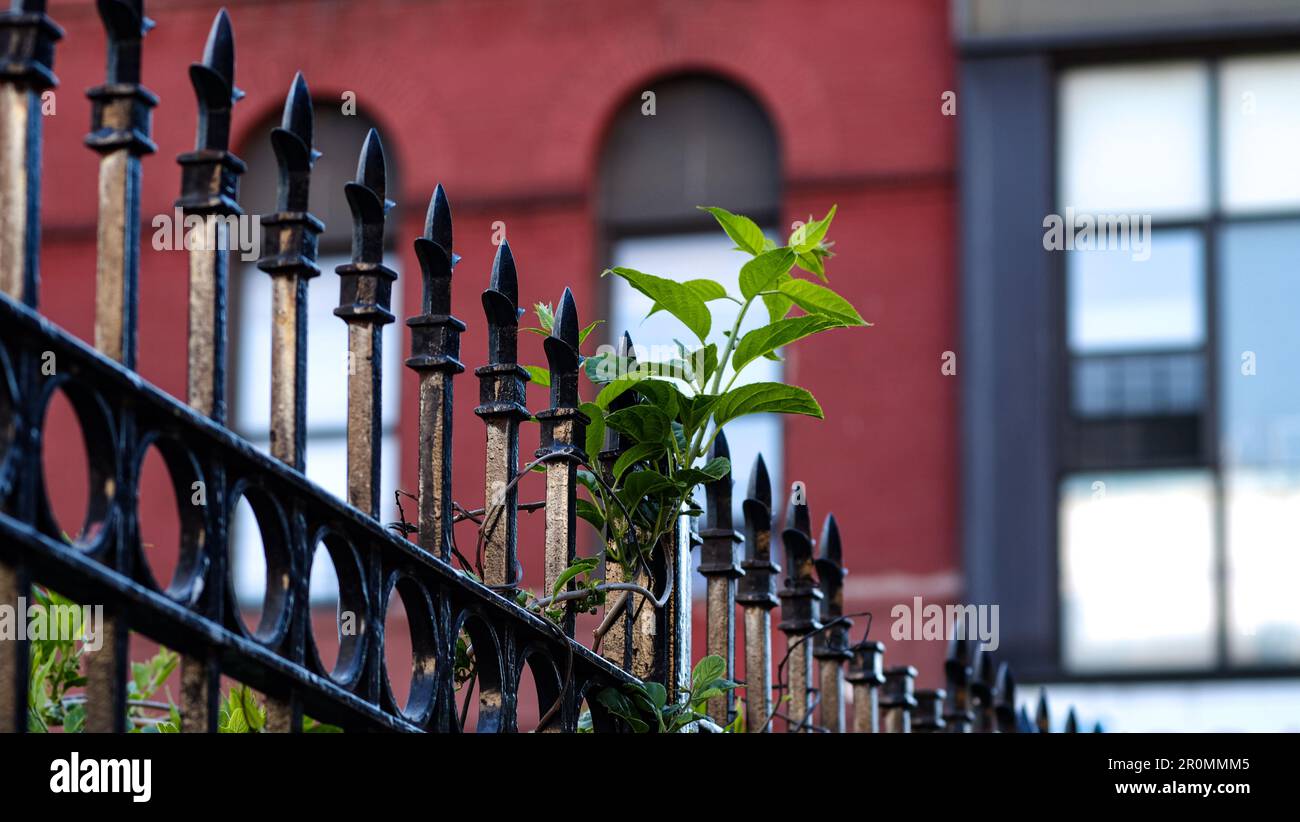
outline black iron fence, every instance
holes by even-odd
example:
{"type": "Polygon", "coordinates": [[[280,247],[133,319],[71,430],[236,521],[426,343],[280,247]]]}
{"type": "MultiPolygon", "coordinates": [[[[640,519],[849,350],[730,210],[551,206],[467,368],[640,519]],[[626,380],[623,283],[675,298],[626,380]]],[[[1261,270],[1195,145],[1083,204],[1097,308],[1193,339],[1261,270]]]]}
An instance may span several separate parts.
{"type": "MultiPolygon", "coordinates": [[[[849,637],[854,622],[843,610],[840,534],[829,516],[817,541],[802,486],[795,484],[780,535],[785,575],[774,557],[772,488],[760,457],[743,503],[743,534],[733,525],[730,476],[708,486],[704,527],[686,518],[634,580],[611,561],[604,574],[610,597],[592,650],[576,641],[572,601],[556,620],[516,602],[521,555],[541,556],[548,593],[574,560],[579,468],[608,476],[622,449],[613,435],[599,455],[584,453],[585,417],[578,407],[578,317],[566,290],[545,347],[551,371],[550,407],[531,415],[524,402],[529,373],[516,362],[520,291],[509,245],[500,245],[483,300],[489,336],[488,362],[475,370],[486,433],[487,477],[484,508],[467,512],[452,500],[452,393],[465,323],[449,313],[455,263],[450,206],[441,186],[432,195],[424,235],[414,241],[424,280],[421,312],[408,320],[412,352],[405,364],[418,373],[418,512],[408,537],[389,532],[379,521],[381,328],[394,320],[389,303],[396,274],[382,261],[387,201],[382,143],[373,130],[362,145],[357,177],[345,187],[354,222],[352,261],[337,268],[341,302],[334,313],[349,326],[347,501],[329,495],[304,477],[306,293],[323,224],[306,210],[313,162],[311,99],[302,76],[293,79],[281,125],[271,136],[280,169],[277,212],[262,217],[265,252],[257,265],[273,279],[271,454],[253,447],[224,427],[228,234],[238,226],[241,161],[229,151],[235,57],[231,23],[223,10],[191,75],[199,106],[197,148],[179,157],[189,265],[188,389],[183,403],[135,374],[141,157],[152,152],[149,117],[158,100],[140,84],[140,48],[149,25],[140,0],[100,0],[109,45],[108,78],[89,92],[94,113],[87,145],[100,155],[94,347],[51,325],[38,311],[41,93],[54,86],[53,47],[61,35],[39,0],[22,0],[0,18],[0,602],[17,602],[35,582],[106,609],[102,648],[86,657],[86,729],[126,729],[129,633],[137,632],[181,653],[183,730],[215,731],[221,676],[243,681],[267,696],[269,730],[300,730],[304,713],[348,730],[461,731],[456,677],[458,642],[473,649],[480,731],[515,731],[522,671],[531,670],[544,731],[627,730],[599,694],[654,679],[673,697],[690,682],[692,551],[698,546],[707,587],[707,647],[734,676],[738,654],[745,659],[743,688],[714,695],[694,729],[715,731],[732,723],[751,731],[1024,731],[1010,672],[964,640],[953,641],[943,691],[914,691],[915,669],[883,667],[884,644],[849,637]],[[88,511],[79,537],[67,538],[54,517],[42,451],[48,404],[59,390],[70,400],[82,429],[90,473],[88,511]],[[181,505],[180,559],[172,581],[156,581],[143,558],[138,507],[143,455],[152,446],[162,455],[181,505]],[[241,618],[229,576],[232,513],[241,499],[253,508],[266,558],[267,585],[261,622],[250,630],[241,618]],[[339,575],[340,611],[354,615],[355,629],[342,636],[336,665],[325,666],[312,638],[307,580],[315,546],[324,544],[339,575]],[[519,425],[535,415],[543,440],[533,462],[545,475],[545,535],[542,547],[516,545],[519,425]],[[407,698],[399,704],[384,657],[384,616],[395,590],[408,611],[413,663],[407,698]],[[478,579],[454,567],[453,524],[463,517],[479,522],[478,579]],[[772,611],[779,607],[784,650],[773,659],[772,611]],[[736,607],[744,615],[743,648],[737,650],[736,607]],[[187,504],[201,483],[204,505],[187,504]]],[[[30,667],[27,641],[0,641],[0,730],[26,729],[30,667]]],[[[726,456],[726,440],[719,436],[712,456],[726,456]]]]}

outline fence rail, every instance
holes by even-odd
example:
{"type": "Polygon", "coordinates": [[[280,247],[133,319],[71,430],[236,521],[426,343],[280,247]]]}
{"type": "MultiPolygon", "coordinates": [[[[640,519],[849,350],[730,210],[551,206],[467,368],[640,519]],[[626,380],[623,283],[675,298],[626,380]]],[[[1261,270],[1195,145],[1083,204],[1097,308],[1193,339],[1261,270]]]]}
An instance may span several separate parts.
{"type": "MultiPolygon", "coordinates": [[[[577,642],[572,601],[556,622],[516,604],[521,554],[541,556],[548,593],[575,557],[577,471],[584,466],[613,482],[612,466],[626,446],[611,429],[599,454],[584,453],[586,416],[579,408],[578,308],[566,289],[544,345],[551,373],[550,406],[531,415],[524,402],[529,373],[518,364],[519,276],[509,244],[500,244],[482,299],[489,334],[485,365],[477,368],[487,468],[480,527],[482,583],[453,566],[453,525],[458,516],[452,495],[452,398],[465,322],[450,314],[452,276],[459,282],[449,199],[440,185],[431,196],[424,234],[414,241],[424,286],[420,313],[406,320],[412,345],[406,365],[418,374],[418,509],[411,542],[379,524],[381,329],[390,322],[395,272],[383,263],[388,200],[383,145],[373,130],[360,148],[357,176],[345,189],[354,220],[352,260],[337,268],[340,298],[335,314],[348,326],[347,500],[338,500],[305,478],[306,298],[322,224],[307,208],[314,154],[310,92],[300,74],[290,84],[282,125],[270,135],[280,168],[276,212],[263,217],[266,251],[257,266],[274,280],[270,454],[258,450],[225,427],[226,302],[229,219],[241,214],[237,187],[245,164],[229,151],[231,113],[236,100],[234,31],[224,9],[215,20],[201,60],[189,68],[199,108],[196,148],[182,155],[180,207],[189,224],[188,382],[184,403],[135,374],[141,158],[154,151],[149,120],[158,100],[138,82],[142,39],[151,26],[139,0],[104,0],[99,5],[109,45],[108,78],[90,92],[93,127],[86,144],[101,157],[94,347],[51,325],[36,309],[39,293],[40,93],[54,86],[53,45],[61,35],[39,0],[23,0],[0,16],[0,478],[0,602],[18,601],[35,582],[106,608],[104,647],[88,656],[87,730],[125,730],[129,635],[137,631],[181,653],[183,731],[215,731],[221,676],[232,677],[266,694],[271,730],[299,731],[305,713],[348,730],[461,731],[455,672],[458,637],[467,637],[475,657],[480,731],[515,731],[523,670],[532,672],[545,730],[577,731],[586,705],[593,731],[627,730],[597,696],[601,691],[655,680],[674,689],[690,682],[691,556],[698,545],[706,584],[707,653],[721,656],[731,677],[744,658],[743,712],[746,731],[1015,730],[1028,722],[1016,715],[1012,674],[962,640],[952,643],[944,691],[914,692],[915,669],[885,668],[883,643],[851,640],[852,618],[844,613],[841,532],[830,515],[817,541],[802,485],[793,488],[779,539],[785,576],[775,557],[773,489],[760,456],[744,500],[742,530],[732,520],[732,478],[708,484],[703,528],[687,518],[630,580],[612,561],[604,571],[611,590],[595,651],[577,642]],[[48,406],[57,391],[68,397],[82,429],[90,472],[88,513],[78,537],[68,539],[54,516],[42,453],[48,406]],[[144,558],[138,510],[143,457],[152,446],[165,460],[183,521],[179,565],[172,580],[156,580],[144,558]],[[253,508],[266,557],[268,581],[261,622],[252,630],[243,623],[229,577],[231,515],[241,499],[253,508]],[[357,629],[342,637],[336,665],[325,667],[312,637],[307,582],[315,546],[324,544],[339,575],[340,609],[356,615],[357,629]],[[541,446],[531,463],[545,471],[545,536],[539,551],[517,543],[520,424],[534,415],[541,425],[541,446]],[[398,704],[384,660],[384,616],[395,591],[407,609],[414,665],[407,700],[398,704]],[[773,666],[772,611],[778,606],[785,650],[773,666]],[[206,491],[204,505],[187,504],[199,483],[206,491]],[[745,624],[738,649],[736,607],[745,624]]],[[[27,641],[0,642],[0,730],[25,730],[30,663],[27,641]]],[[[718,730],[737,718],[743,700],[729,692],[712,698],[696,730],[718,730]]],[[[725,437],[718,436],[711,457],[728,456],[725,437]]]]}

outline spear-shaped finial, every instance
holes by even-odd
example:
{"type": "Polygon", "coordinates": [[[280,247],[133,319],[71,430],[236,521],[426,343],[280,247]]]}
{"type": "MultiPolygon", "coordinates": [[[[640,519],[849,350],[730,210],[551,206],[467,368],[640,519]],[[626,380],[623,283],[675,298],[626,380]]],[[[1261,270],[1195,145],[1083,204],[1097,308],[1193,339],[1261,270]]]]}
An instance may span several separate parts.
{"type": "MultiPolygon", "coordinates": [[[[439,183],[431,197],[426,216],[424,235],[414,241],[415,250],[421,266],[423,278],[423,293],[422,298],[423,314],[430,316],[445,316],[451,313],[451,279],[454,266],[459,259],[452,251],[450,207],[444,190],[439,183]]],[[[358,170],[358,178],[365,177],[383,186],[382,150],[375,135],[375,148],[364,152],[358,170]]],[[[383,197],[382,188],[377,191],[378,197],[383,197]]]]}
{"type": "MultiPolygon", "coordinates": [[[[498,247],[492,266],[489,288],[482,293],[482,301],[488,324],[488,362],[493,363],[514,363],[517,359],[517,336],[519,319],[523,312],[519,305],[517,271],[514,256],[507,241],[503,241],[498,247]]],[[[448,237],[450,237],[450,226],[448,225],[448,237]]]]}
{"type": "Polygon", "coordinates": [[[1037,733],[1039,732],[1029,715],[1027,708],[1021,704],[1015,714],[1016,733],[1037,733]]]}
{"type": "MultiPolygon", "coordinates": [[[[819,588],[823,595],[822,615],[826,623],[843,616],[843,581],[846,575],[842,562],[842,551],[841,538],[836,519],[833,513],[826,516],[820,541],[821,556],[815,560],[819,588]]],[[[850,658],[849,640],[850,621],[840,620],[815,639],[814,654],[823,659],[841,660],[850,658]]]]}
{"type": "Polygon", "coordinates": [[[725,433],[718,431],[708,454],[711,463],[717,460],[727,460],[726,473],[719,479],[705,484],[706,514],[705,528],[731,531],[733,527],[732,504],[732,488],[733,484],[730,468],[730,452],[725,433]]]}
{"type": "Polygon", "coordinates": [[[354,263],[381,263],[383,256],[383,240],[387,213],[394,204],[385,197],[386,175],[384,150],[378,132],[372,128],[367,134],[360,153],[355,181],[345,183],[345,191],[353,216],[354,226],[352,248],[352,259],[354,263]]]}
{"type": "Polygon", "coordinates": [[[460,257],[453,252],[452,216],[448,199],[442,184],[437,183],[427,211],[424,232],[425,237],[438,245],[448,259],[450,268],[454,268],[460,257]]]}
{"type": "Polygon", "coordinates": [[[566,287],[554,315],[551,334],[544,340],[544,348],[551,371],[551,384],[550,403],[552,408],[576,408],[578,404],[579,328],[576,305],[570,289],[566,287]]]}
{"type": "Polygon", "coordinates": [[[994,708],[998,731],[1005,733],[1016,732],[1019,728],[1016,706],[1016,682],[1010,666],[1007,662],[1002,662],[998,667],[996,679],[994,708]]]}
{"type": "Polygon", "coordinates": [[[196,150],[227,151],[229,144],[232,105],[244,95],[234,84],[235,58],[233,32],[229,15],[223,7],[217,13],[207,38],[202,61],[190,65],[190,78],[196,93],[199,109],[196,150]]]}
{"type": "Polygon", "coordinates": [[[742,504],[745,526],[744,559],[741,564],[745,574],[738,582],[737,599],[743,604],[769,610],[778,604],[776,593],[776,575],[781,569],[773,560],[771,549],[772,505],[771,481],[763,456],[758,454],[751,471],[746,497],[742,504]]]}
{"type": "Polygon", "coordinates": [[[975,650],[971,678],[970,690],[975,721],[974,730],[978,732],[993,732],[996,727],[996,719],[994,699],[997,673],[993,653],[981,645],[977,645],[975,650]]]}
{"type": "Polygon", "coordinates": [[[1064,729],[1064,733],[1079,733],[1079,728],[1077,715],[1074,707],[1070,705],[1065,722],[1064,729]]]}
{"type": "Polygon", "coordinates": [[[805,488],[802,482],[795,482],[792,486],[787,509],[786,526],[782,534],[788,566],[788,584],[792,587],[805,586],[809,588],[815,585],[813,553],[814,543],[811,536],[810,513],[807,502],[805,488]]]}
{"type": "Polygon", "coordinates": [[[1050,733],[1050,715],[1046,691],[1044,688],[1040,688],[1039,695],[1035,717],[1035,724],[1039,733],[1050,733]]]}
{"type": "Polygon", "coordinates": [[[281,212],[304,212],[308,211],[310,174],[315,161],[320,155],[313,147],[313,109],[307,84],[300,71],[295,76],[286,98],[281,125],[271,131],[271,140],[279,168],[279,182],[277,190],[277,210],[281,212]]]}
{"type": "Polygon", "coordinates": [[[97,0],[98,11],[106,30],[108,40],[107,57],[107,83],[137,84],[141,81],[141,43],[144,35],[154,27],[154,22],[144,15],[143,0],[97,0]]]}

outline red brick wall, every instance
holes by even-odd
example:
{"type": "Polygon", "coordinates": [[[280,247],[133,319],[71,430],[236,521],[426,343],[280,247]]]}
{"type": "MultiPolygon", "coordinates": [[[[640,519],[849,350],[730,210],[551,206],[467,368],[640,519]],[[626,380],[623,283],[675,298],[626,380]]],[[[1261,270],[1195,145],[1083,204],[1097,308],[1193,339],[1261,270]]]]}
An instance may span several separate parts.
{"type": "MultiPolygon", "coordinates": [[[[564,285],[572,285],[584,322],[601,303],[592,198],[601,137],[616,107],[666,74],[694,70],[719,73],[749,90],[770,112],[781,141],[786,223],[839,203],[831,281],[876,325],[867,331],[829,335],[796,348],[789,359],[787,378],[814,391],[826,409],[827,421],[792,420],[787,427],[787,477],[806,481],[815,519],[834,510],[845,538],[849,608],[877,610],[875,637],[888,640],[888,607],[919,593],[938,602],[958,595],[956,382],[940,374],[941,354],[956,349],[954,119],[940,115],[940,95],[956,86],[944,0],[876,1],[699,0],[530,2],[525,0],[313,2],[228,1],[236,34],[238,83],[249,95],[235,110],[235,142],[280,107],[294,70],[301,69],[321,102],[354,90],[361,106],[379,120],[386,146],[402,169],[398,231],[406,306],[418,305],[418,266],[410,249],[434,184],[443,182],[451,196],[460,255],[453,310],[471,326],[462,343],[466,366],[480,365],[485,345],[479,300],[492,257],[491,223],[505,220],[526,301],[555,301],[564,285]]],[[[101,26],[89,0],[54,0],[50,14],[68,31],[57,55],[58,113],[46,121],[42,311],[83,338],[92,334],[96,157],[81,145],[90,117],[82,90],[102,80],[104,50],[101,26]]],[[[144,81],[161,99],[153,130],[160,152],[144,163],[143,219],[171,209],[180,184],[175,155],[192,147],[195,107],[185,68],[200,55],[217,2],[149,2],[157,27],[146,39],[144,81]]],[[[182,255],[152,250],[147,232],[142,249],[140,371],[163,390],[184,395],[187,268],[182,255]]],[[[467,374],[457,380],[455,457],[458,497],[481,505],[482,427],[473,414],[477,382],[467,374]]],[[[895,643],[888,660],[923,665],[922,683],[937,684],[940,648],[895,643]]],[[[403,487],[414,488],[415,415],[402,418],[403,487]]],[[[540,521],[522,514],[521,553],[534,581],[540,521]]],[[[144,516],[173,516],[155,488],[144,495],[144,516]]],[[[412,409],[414,374],[403,375],[403,409],[412,409]]],[[[523,357],[541,363],[541,347],[527,334],[523,357]]],[[[335,289],[329,272],[310,287],[335,289]]],[[[543,392],[532,389],[531,407],[544,406],[543,392]]]]}

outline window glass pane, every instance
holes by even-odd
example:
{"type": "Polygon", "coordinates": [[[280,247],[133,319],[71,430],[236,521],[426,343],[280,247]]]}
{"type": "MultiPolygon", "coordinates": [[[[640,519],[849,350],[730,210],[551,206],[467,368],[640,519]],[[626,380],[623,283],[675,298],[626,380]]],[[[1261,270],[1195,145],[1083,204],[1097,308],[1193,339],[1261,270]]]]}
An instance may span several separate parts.
{"type": "Polygon", "coordinates": [[[1205,341],[1204,313],[1203,245],[1200,232],[1189,230],[1155,231],[1149,238],[1149,259],[1128,250],[1067,251],[1068,337],[1071,350],[1077,354],[1141,350],[1182,349],[1198,347],[1205,341]]]}
{"type": "Polygon", "coordinates": [[[1296,607],[1295,585],[1300,576],[1300,547],[1295,536],[1300,514],[1300,354],[1300,268],[1300,221],[1229,226],[1222,234],[1223,274],[1220,285],[1222,436],[1229,571],[1229,646],[1232,662],[1260,665],[1300,662],[1300,613],[1296,607]]]}
{"type": "Polygon", "coordinates": [[[1179,63],[1087,67],[1064,72],[1059,89],[1059,120],[1060,148],[1059,187],[1061,207],[1097,213],[1137,213],[1163,216],[1204,214],[1208,206],[1208,71],[1202,63],[1179,63]]]}
{"type": "MultiPolygon", "coordinates": [[[[719,232],[632,238],[616,241],[612,250],[614,265],[631,267],[650,274],[680,281],[706,277],[722,283],[732,295],[739,295],[738,272],[749,256],[733,250],[731,241],[719,232]]],[[[674,316],[662,311],[645,318],[653,302],[620,278],[610,277],[610,339],[627,329],[641,357],[661,360],[676,357],[674,339],[688,343],[695,338],[674,316]]],[[[737,518],[755,456],[762,452],[776,493],[780,494],[782,458],[781,422],[778,415],[760,413],[728,423],[726,429],[737,493],[733,495],[737,518]]],[[[710,340],[722,348],[740,307],[732,301],[709,302],[713,318],[710,340]]],[[[782,363],[761,359],[747,366],[736,384],[782,381],[782,363]]],[[[749,311],[740,328],[741,334],[767,323],[766,310],[749,311]]]]}
{"type": "Polygon", "coordinates": [[[1300,107],[1297,103],[1296,89],[1300,87],[1300,55],[1241,58],[1223,61],[1220,79],[1220,120],[1222,145],[1221,188],[1224,210],[1244,212],[1300,206],[1300,153],[1295,149],[1300,143],[1300,107]]]}
{"type": "MultiPolygon", "coordinates": [[[[347,324],[333,313],[339,301],[339,281],[334,269],[349,260],[348,255],[330,255],[317,261],[322,274],[308,284],[307,433],[344,430],[347,417],[347,324]]],[[[239,292],[235,374],[238,382],[233,386],[237,430],[246,436],[259,437],[269,430],[271,370],[272,278],[252,265],[241,268],[237,281],[239,292]]],[[[399,415],[398,403],[403,351],[407,344],[401,306],[401,279],[393,287],[391,312],[399,319],[383,327],[383,414],[385,426],[394,426],[399,415]]],[[[387,261],[396,271],[396,259],[387,261]]]]}
{"type": "Polygon", "coordinates": [[[1214,554],[1213,480],[1210,472],[1200,470],[1075,475],[1063,481],[1060,500],[1061,578],[1063,659],[1067,669],[1077,672],[1201,667],[1213,662],[1215,601],[1213,580],[1214,554]]]}

